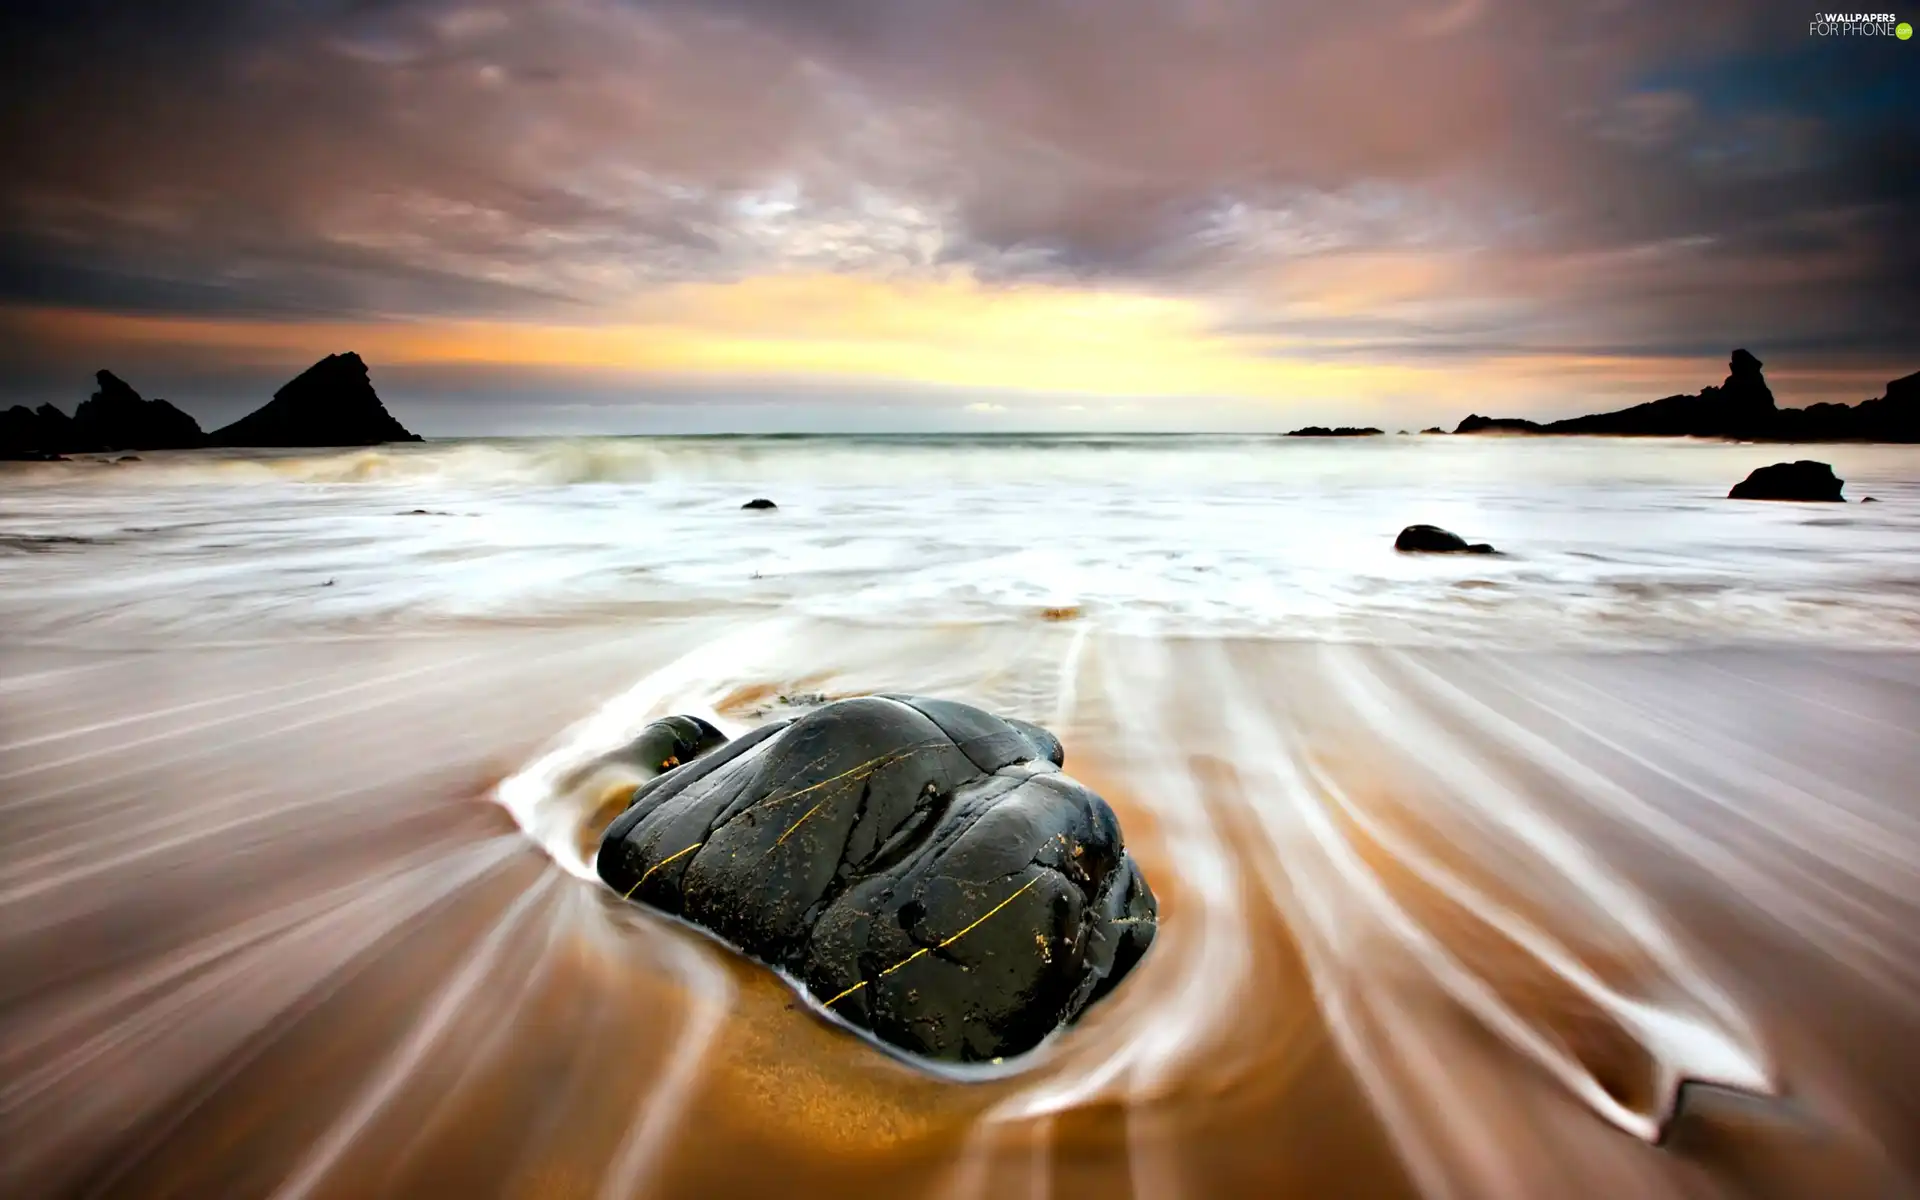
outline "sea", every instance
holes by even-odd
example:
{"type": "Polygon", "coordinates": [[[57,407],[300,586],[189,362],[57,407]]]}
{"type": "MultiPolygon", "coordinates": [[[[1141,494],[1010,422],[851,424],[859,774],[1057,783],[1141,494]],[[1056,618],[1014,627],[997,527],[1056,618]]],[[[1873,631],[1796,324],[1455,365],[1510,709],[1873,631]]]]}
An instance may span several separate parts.
{"type": "Polygon", "coordinates": [[[1415,1197],[1899,1197],[1920,1186],[1920,448],[1583,438],[1066,434],[478,439],[335,451],[141,453],[0,466],[0,1194],[30,1196],[467,1196],[1415,1197]],[[598,883],[596,840],[638,780],[581,769],[666,712],[701,714],[729,733],[879,690],[945,696],[1048,725],[1066,744],[1066,769],[1109,800],[1161,906],[1160,936],[1128,981],[1028,1056],[964,1079],[881,1051],[787,979],[598,883]],[[1756,467],[1803,457],[1833,464],[1849,504],[1733,502],[1726,491],[1756,467]],[[1443,525],[1498,555],[1401,555],[1393,538],[1409,523],[1443,525]]]}
{"type": "Polygon", "coordinates": [[[1444,437],[1062,436],[711,437],[453,441],[323,453],[163,453],[6,468],[0,511],[0,616],[15,636],[227,639],[300,632],[417,632],[490,622],[610,620],[722,607],[898,623],[1019,621],[1067,608],[1104,631],[1405,644],[1645,646],[1756,641],[1882,646],[1920,643],[1920,480],[1913,448],[1860,445],[1781,447],[1655,439],[1444,437]],[[1729,503],[1725,493],[1754,467],[1811,455],[1832,462],[1855,502],[1872,496],[1878,506],[1729,503]],[[1394,534],[1408,523],[1437,524],[1502,550],[1500,557],[1440,558],[1394,554],[1394,534]],[[764,495],[777,510],[742,513],[742,503],[764,495]]]}

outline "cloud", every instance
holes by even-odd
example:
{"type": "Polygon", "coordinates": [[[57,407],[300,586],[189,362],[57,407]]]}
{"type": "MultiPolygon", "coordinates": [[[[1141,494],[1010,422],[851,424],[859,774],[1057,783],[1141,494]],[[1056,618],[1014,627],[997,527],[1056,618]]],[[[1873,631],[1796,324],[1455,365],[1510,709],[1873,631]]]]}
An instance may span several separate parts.
{"type": "Polygon", "coordinates": [[[0,188],[0,301],[20,308],[177,318],[235,339],[207,355],[252,353],[240,323],[395,326],[394,345],[427,345],[422,328],[487,328],[538,357],[565,346],[583,368],[646,357],[595,330],[662,327],[664,307],[696,301],[697,343],[767,370],[1004,377],[1029,368],[1050,386],[1090,391],[1119,373],[1079,350],[1069,304],[1110,300],[1085,329],[1123,328],[1154,347],[1231,347],[1237,366],[1197,368],[1193,387],[1245,392],[1239,373],[1286,366],[1475,369],[1513,357],[1720,357],[1733,342],[1789,348],[1811,369],[1891,368],[1920,341],[1920,256],[1909,235],[1920,201],[1914,77],[1892,46],[1813,44],[1784,8],[1725,2],[1493,5],[1477,0],[1363,0],[1336,6],[1229,0],[701,0],[534,0],[509,6],[420,0],[315,3],[24,1],[0,14],[0,128],[11,154],[0,188]],[[1042,361],[983,314],[1031,317],[1037,303],[1059,348],[1042,361]],[[981,365],[945,353],[929,328],[962,312],[981,365]],[[854,279],[816,314],[798,299],[854,279]],[[754,339],[713,333],[753,313],[754,339]]]}

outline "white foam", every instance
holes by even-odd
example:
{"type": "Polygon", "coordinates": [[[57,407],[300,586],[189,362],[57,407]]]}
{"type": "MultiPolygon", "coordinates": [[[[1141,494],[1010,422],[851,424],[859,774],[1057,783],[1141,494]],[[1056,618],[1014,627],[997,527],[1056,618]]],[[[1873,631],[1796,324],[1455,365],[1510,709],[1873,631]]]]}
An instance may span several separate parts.
{"type": "Polygon", "coordinates": [[[1920,646],[1920,595],[1907,564],[1920,529],[1919,449],[1830,447],[1851,491],[1881,498],[1874,508],[1729,503],[1724,490],[1762,458],[1791,452],[1707,443],[1412,438],[1341,442],[1213,437],[1041,439],[609,439],[445,443],[315,455],[161,454],[129,467],[64,464],[7,469],[10,505],[0,516],[0,620],[14,637],[99,638],[163,630],[202,638],[440,627],[459,622],[594,619],[697,606],[779,607],[812,615],[906,622],[1028,620],[1041,608],[1077,607],[1109,629],[1399,643],[1640,645],[1744,638],[1920,646]],[[1507,557],[1440,558],[1394,554],[1393,535],[1409,522],[1435,522],[1502,547],[1507,557]],[[762,493],[780,503],[775,513],[741,513],[740,503],[762,493]]]}
{"type": "Polygon", "coordinates": [[[646,677],[560,735],[549,749],[527,767],[497,785],[496,797],[523,830],[565,870],[581,879],[597,879],[591,858],[582,854],[579,833],[597,798],[562,784],[596,759],[629,743],[650,721],[673,712],[701,716],[725,732],[736,735],[740,731],[714,708],[732,682],[757,678],[755,667],[771,663],[770,651],[790,632],[790,622],[770,621],[751,625],[734,633],[702,644],[646,677]]]}

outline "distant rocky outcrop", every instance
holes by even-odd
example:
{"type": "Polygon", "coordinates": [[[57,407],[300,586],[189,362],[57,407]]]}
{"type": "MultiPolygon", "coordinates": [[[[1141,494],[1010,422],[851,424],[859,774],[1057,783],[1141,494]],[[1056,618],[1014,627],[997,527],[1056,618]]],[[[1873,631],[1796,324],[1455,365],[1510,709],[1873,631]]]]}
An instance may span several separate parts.
{"type": "Polygon", "coordinates": [[[89,450],[110,451],[192,449],[206,444],[206,436],[194,418],[163,399],[144,400],[132,387],[108,370],[97,371],[98,391],[78,406],[72,423],[77,437],[89,450]]]}
{"type": "Polygon", "coordinates": [[[1471,544],[1457,534],[1436,526],[1422,524],[1405,527],[1396,539],[1395,550],[1405,553],[1454,553],[1497,554],[1495,548],[1488,544],[1471,544]]]}
{"type": "Polygon", "coordinates": [[[1493,418],[1471,413],[1467,418],[1463,419],[1453,432],[1457,434],[1502,433],[1542,433],[1548,431],[1540,424],[1530,420],[1515,418],[1493,418]]]}
{"type": "Polygon", "coordinates": [[[776,503],[770,499],[762,497],[752,499],[741,506],[743,510],[755,510],[760,511],[777,509],[776,503]]]}
{"type": "Polygon", "coordinates": [[[1800,408],[1780,410],[1768,440],[1805,441],[1854,440],[1909,443],[1920,442],[1920,371],[1888,382],[1883,398],[1864,400],[1854,405],[1823,403],[1800,408]]]}
{"type": "Polygon", "coordinates": [[[51,404],[32,409],[17,405],[0,413],[0,460],[49,460],[76,453],[186,449],[210,446],[258,448],[356,446],[419,440],[388,413],[372,386],[367,367],[355,353],[328,356],[281,388],[267,405],[208,436],[191,416],[163,399],[147,400],[110,370],[97,371],[98,390],[69,417],[51,404]]]}
{"type": "Polygon", "coordinates": [[[0,414],[0,461],[36,461],[57,459],[63,455],[93,448],[81,444],[72,419],[52,405],[43,404],[37,410],[16,404],[0,414]]]}
{"type": "Polygon", "coordinates": [[[1829,464],[1811,460],[1801,460],[1791,463],[1780,463],[1756,469],[1728,493],[1730,499],[1787,501],[1844,502],[1843,492],[1844,480],[1837,478],[1829,464]]]}
{"type": "Polygon", "coordinates": [[[1425,428],[1419,432],[1424,435],[1443,435],[1447,433],[1446,429],[1437,426],[1425,428]]]}
{"type": "Polygon", "coordinates": [[[1729,374],[1722,385],[1705,387],[1698,395],[1675,395],[1616,411],[1544,423],[1515,418],[1492,418],[1473,413],[1459,424],[1455,433],[1518,433],[1560,435],[1685,436],[1764,441],[1847,441],[1920,442],[1920,372],[1889,382],[1885,396],[1851,405],[1823,403],[1797,409],[1779,409],[1762,373],[1762,363],[1745,349],[1734,350],[1729,363],[1729,374]]]}
{"type": "Polygon", "coordinates": [[[278,390],[271,401],[249,415],[214,432],[208,441],[214,446],[248,448],[366,446],[392,442],[416,442],[423,439],[404,428],[384,407],[372,385],[367,367],[355,352],[327,356],[278,390]]]}
{"type": "Polygon", "coordinates": [[[1361,437],[1382,435],[1384,431],[1377,428],[1309,426],[1289,432],[1284,436],[1293,437],[1361,437]]]}
{"type": "Polygon", "coordinates": [[[194,418],[162,399],[146,400],[111,371],[97,371],[98,390],[69,417],[51,404],[32,410],[17,405],[0,415],[0,459],[48,459],[67,454],[144,450],[188,449],[204,445],[206,438],[194,418]]]}
{"type": "Polygon", "coordinates": [[[1707,386],[1697,395],[1675,395],[1611,413],[1598,414],[1550,423],[1545,430],[1555,433],[1749,438],[1763,436],[1778,413],[1774,398],[1762,375],[1761,362],[1744,348],[1732,351],[1727,379],[1719,387],[1707,386]]]}

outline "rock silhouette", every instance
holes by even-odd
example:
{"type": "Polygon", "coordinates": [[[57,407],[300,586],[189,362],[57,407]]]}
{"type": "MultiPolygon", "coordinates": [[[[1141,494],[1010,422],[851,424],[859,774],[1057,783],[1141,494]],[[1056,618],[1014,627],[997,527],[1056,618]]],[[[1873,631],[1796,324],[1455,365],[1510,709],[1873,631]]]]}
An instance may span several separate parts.
{"type": "Polygon", "coordinates": [[[49,404],[32,410],[18,405],[0,413],[0,459],[52,459],[65,454],[141,450],[191,449],[206,446],[261,448],[354,446],[419,440],[388,413],[373,389],[365,363],[352,352],[325,358],[281,388],[268,403],[242,419],[207,436],[191,416],[163,399],[147,400],[110,370],[97,371],[98,390],[78,407],[73,418],[49,404]]]}
{"type": "Polygon", "coordinates": [[[366,364],[353,352],[327,356],[278,390],[271,401],[249,415],[214,432],[208,441],[214,446],[251,448],[364,446],[395,442],[416,442],[423,439],[405,429],[384,407],[373,387],[366,364]]]}
{"type": "Polygon", "coordinates": [[[1835,476],[1829,464],[1810,460],[1801,460],[1791,463],[1780,463],[1756,469],[1729,492],[1729,499],[1844,502],[1842,491],[1845,482],[1835,476]]]}
{"type": "Polygon", "coordinates": [[[1496,550],[1489,544],[1471,544],[1457,534],[1439,527],[1421,524],[1405,527],[1396,538],[1395,550],[1407,553],[1457,553],[1496,554],[1496,550]]]}
{"type": "Polygon", "coordinates": [[[754,498],[741,506],[743,510],[772,510],[777,509],[777,505],[772,500],[765,498],[754,498]]]}
{"type": "Polygon", "coordinates": [[[1335,427],[1310,426],[1288,432],[1285,436],[1292,437],[1361,437],[1383,435],[1383,430],[1370,427],[1335,427]]]}
{"type": "Polygon", "coordinates": [[[1734,350],[1729,361],[1729,374],[1721,385],[1705,387],[1698,395],[1679,394],[1621,410],[1545,423],[1516,418],[1494,418],[1472,413],[1459,424],[1455,433],[1510,433],[1639,436],[1688,436],[1764,441],[1855,441],[1920,442],[1920,372],[1889,382],[1885,396],[1851,405],[1824,403],[1797,409],[1779,409],[1764,378],[1761,361],[1745,349],[1734,350]]]}
{"type": "Polygon", "coordinates": [[[1473,413],[1462,420],[1453,432],[1457,434],[1471,434],[1491,432],[1538,433],[1547,432],[1547,428],[1536,422],[1519,418],[1493,418],[1473,413]]]}
{"type": "Polygon", "coordinates": [[[1796,441],[1859,440],[1906,443],[1920,442],[1920,371],[1888,382],[1883,398],[1862,401],[1854,405],[1823,403],[1796,409],[1781,409],[1776,427],[1769,435],[1770,439],[1796,441]]]}
{"type": "MultiPolygon", "coordinates": [[[[1051,733],[958,703],[911,696],[873,696],[831,702],[803,716],[766,725],[643,784],[603,836],[596,870],[618,894],[697,923],[753,957],[787,972],[828,1010],[903,1051],[947,1061],[974,1062],[1021,1054],[1110,990],[1146,952],[1156,928],[1156,902],[1123,844],[1119,823],[1103,799],[1062,772],[1063,752],[1051,733]]],[[[656,740],[702,744],[706,735],[691,727],[656,740]]]]}
{"type": "Polygon", "coordinates": [[[51,405],[41,405],[37,410],[16,404],[0,414],[0,460],[23,461],[55,460],[68,453],[80,452],[91,447],[82,446],[71,418],[51,405]]]}
{"type": "Polygon", "coordinates": [[[145,400],[133,388],[110,371],[102,369],[95,374],[99,389],[77,407],[73,422],[75,435],[88,449],[104,451],[193,449],[206,444],[206,436],[194,418],[163,399],[145,400]]]}

